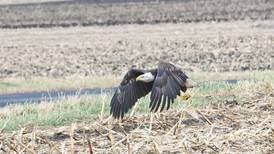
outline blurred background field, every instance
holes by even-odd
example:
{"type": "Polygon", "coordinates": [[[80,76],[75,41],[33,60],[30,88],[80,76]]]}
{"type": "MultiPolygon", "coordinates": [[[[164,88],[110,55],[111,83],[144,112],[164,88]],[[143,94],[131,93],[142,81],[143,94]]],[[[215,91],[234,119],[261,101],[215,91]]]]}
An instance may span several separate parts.
{"type": "Polygon", "coordinates": [[[25,78],[38,76],[47,77],[84,76],[116,75],[120,76],[129,68],[134,64],[141,68],[150,68],[156,65],[159,60],[170,61],[180,66],[187,72],[199,71],[214,72],[244,71],[261,70],[274,70],[274,48],[273,37],[274,29],[272,21],[258,21],[254,22],[246,21],[235,21],[237,22],[205,23],[195,23],[144,25],[126,25],[83,27],[59,28],[1,29],[0,34],[1,47],[0,50],[0,78],[15,77],[25,77],[25,78]]]}
{"type": "Polygon", "coordinates": [[[70,1],[50,2],[42,4],[21,4],[9,6],[6,5],[0,6],[1,20],[0,26],[4,28],[29,27],[49,27],[60,26],[64,27],[75,26],[103,25],[132,24],[144,24],[148,23],[152,24],[165,23],[176,23],[216,21],[255,20],[272,20],[274,16],[273,13],[273,6],[274,2],[269,0],[186,0],[72,0],[70,1]]]}

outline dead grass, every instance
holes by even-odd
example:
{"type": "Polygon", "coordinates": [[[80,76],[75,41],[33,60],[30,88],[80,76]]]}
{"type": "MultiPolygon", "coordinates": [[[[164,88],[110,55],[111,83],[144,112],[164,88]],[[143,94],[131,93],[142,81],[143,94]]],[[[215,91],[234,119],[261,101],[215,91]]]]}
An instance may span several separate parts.
{"type": "Polygon", "coordinates": [[[118,84],[120,79],[120,77],[112,76],[92,77],[74,76],[70,76],[72,77],[56,78],[39,77],[27,78],[10,78],[0,79],[0,94],[12,93],[21,92],[26,92],[45,91],[50,91],[75,89],[90,88],[106,88],[114,86],[118,84]]]}
{"type": "Polygon", "coordinates": [[[22,152],[33,153],[50,152],[63,153],[67,152],[88,153],[163,153],[167,152],[184,153],[274,153],[274,129],[273,125],[274,103],[274,93],[273,84],[261,83],[257,84],[247,86],[245,90],[236,94],[246,97],[246,101],[240,102],[236,101],[220,100],[215,103],[210,104],[204,108],[194,108],[184,105],[174,110],[169,111],[162,114],[140,115],[127,118],[122,121],[114,121],[106,116],[100,118],[94,122],[82,123],[75,123],[71,125],[49,129],[36,127],[28,128],[24,128],[11,134],[1,133],[0,138],[2,152],[22,152]]]}

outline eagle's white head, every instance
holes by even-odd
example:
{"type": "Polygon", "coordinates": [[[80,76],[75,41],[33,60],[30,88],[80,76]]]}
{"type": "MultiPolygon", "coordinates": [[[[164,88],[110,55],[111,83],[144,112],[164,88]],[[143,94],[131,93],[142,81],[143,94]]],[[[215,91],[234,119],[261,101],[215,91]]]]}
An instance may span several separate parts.
{"type": "Polygon", "coordinates": [[[136,78],[136,81],[139,81],[146,82],[146,83],[154,81],[154,77],[155,78],[153,74],[150,72],[146,72],[148,73],[145,73],[141,75],[136,78]]]}

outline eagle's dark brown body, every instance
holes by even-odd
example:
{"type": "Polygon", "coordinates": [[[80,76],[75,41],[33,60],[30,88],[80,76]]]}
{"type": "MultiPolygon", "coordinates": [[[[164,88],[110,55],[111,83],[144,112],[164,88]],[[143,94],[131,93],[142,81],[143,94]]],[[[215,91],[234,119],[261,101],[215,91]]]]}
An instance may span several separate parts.
{"type": "Polygon", "coordinates": [[[164,108],[169,109],[171,102],[172,104],[178,95],[179,97],[181,89],[184,93],[190,85],[185,84],[187,83],[188,76],[183,73],[179,68],[169,63],[163,63],[163,62],[159,64],[157,69],[148,70],[132,69],[127,72],[111,100],[111,111],[110,111],[114,118],[123,118],[125,113],[126,113],[134,106],[138,99],[146,95],[151,91],[150,102],[149,108],[150,106],[151,111],[158,111],[159,107],[161,112],[164,108]],[[149,72],[155,77],[152,82],[148,82],[136,81],[136,77],[149,72]]]}

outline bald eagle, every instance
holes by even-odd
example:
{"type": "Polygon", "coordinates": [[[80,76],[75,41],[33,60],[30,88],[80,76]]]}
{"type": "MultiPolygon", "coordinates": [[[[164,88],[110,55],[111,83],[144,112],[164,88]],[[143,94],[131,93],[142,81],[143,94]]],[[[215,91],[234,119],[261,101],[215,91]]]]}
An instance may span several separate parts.
{"type": "Polygon", "coordinates": [[[173,103],[177,96],[180,96],[180,91],[186,92],[187,88],[192,88],[193,86],[192,82],[184,72],[179,68],[169,63],[160,62],[157,69],[148,70],[144,70],[132,68],[128,71],[121,82],[119,86],[114,93],[113,97],[112,97],[110,106],[111,106],[110,114],[116,119],[123,118],[125,113],[127,113],[135,104],[138,100],[140,98],[147,95],[151,91],[150,99],[150,103],[149,105],[151,112],[157,112],[161,105],[160,112],[162,112],[164,108],[169,109],[171,103],[173,103]]]}

